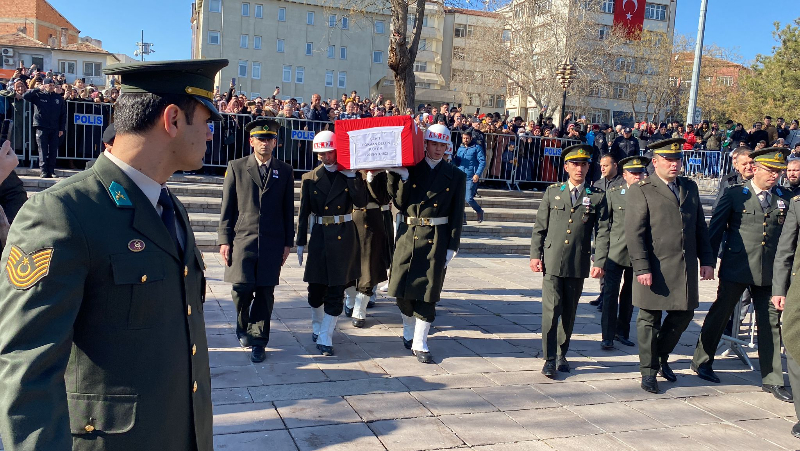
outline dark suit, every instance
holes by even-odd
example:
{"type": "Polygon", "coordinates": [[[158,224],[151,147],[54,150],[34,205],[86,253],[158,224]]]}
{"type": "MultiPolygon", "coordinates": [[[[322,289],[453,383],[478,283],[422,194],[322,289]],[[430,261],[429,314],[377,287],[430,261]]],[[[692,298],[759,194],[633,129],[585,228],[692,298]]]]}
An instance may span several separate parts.
{"type": "Polygon", "coordinates": [[[385,220],[387,211],[391,216],[390,207],[391,198],[388,193],[387,176],[386,171],[380,171],[374,177],[373,181],[367,184],[369,201],[366,207],[353,210],[353,220],[358,231],[361,255],[361,273],[356,287],[359,292],[372,296],[375,285],[388,280],[388,270],[391,264],[391,249],[390,242],[393,236],[393,227],[390,220],[389,225],[385,220]]]}
{"type": "MultiPolygon", "coordinates": [[[[786,301],[783,315],[782,334],[787,356],[787,367],[790,384],[793,388],[800,387],[800,367],[795,358],[800,358],[800,292],[800,284],[791,283],[800,269],[800,259],[797,255],[798,245],[798,236],[800,236],[800,196],[794,196],[791,201],[784,225],[778,243],[773,271],[772,296],[786,296],[786,301]]],[[[796,416],[800,419],[800,402],[794,402],[796,416]]]]}
{"type": "Polygon", "coordinates": [[[224,280],[233,284],[232,295],[237,311],[237,336],[250,346],[267,346],[269,339],[269,323],[274,303],[274,286],[278,285],[283,260],[284,248],[292,247],[294,236],[294,187],[292,167],[273,156],[266,171],[266,185],[263,181],[255,155],[251,155],[229,162],[224,181],[221,214],[219,228],[219,243],[232,245],[232,254],[229,266],[225,268],[224,280]]]}
{"type": "Polygon", "coordinates": [[[112,161],[102,154],[94,166],[30,198],[14,220],[2,258],[10,265],[0,281],[0,432],[7,450],[144,450],[151,449],[212,451],[211,382],[203,310],[205,286],[204,264],[182,204],[172,195],[177,222],[186,233],[181,253],[149,199],[112,161]],[[21,279],[30,269],[26,255],[33,259],[39,278],[21,279]],[[115,196],[109,187],[121,186],[115,196]]]}

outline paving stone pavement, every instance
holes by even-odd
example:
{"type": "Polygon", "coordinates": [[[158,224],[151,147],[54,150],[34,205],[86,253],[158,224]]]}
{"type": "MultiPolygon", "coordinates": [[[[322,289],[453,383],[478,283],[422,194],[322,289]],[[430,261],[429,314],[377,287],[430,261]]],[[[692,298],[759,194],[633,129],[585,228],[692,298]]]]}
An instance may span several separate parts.
{"type": "MultiPolygon", "coordinates": [[[[235,316],[229,285],[222,281],[223,268],[218,254],[206,253],[208,289],[205,311],[212,372],[215,450],[364,450],[405,451],[447,449],[494,451],[672,449],[768,450],[800,448],[800,441],[789,434],[795,421],[793,405],[781,402],[760,390],[760,377],[735,358],[717,358],[715,368],[723,383],[707,384],[688,369],[703,318],[717,290],[717,281],[700,282],[701,305],[670,361],[679,378],[676,384],[658,380],[663,393],[650,395],[639,388],[637,349],[619,345],[612,351],[600,350],[600,313],[587,303],[598,296],[599,284],[587,279],[579,308],[569,358],[574,370],[553,380],[541,376],[541,275],[529,272],[527,257],[488,255],[457,256],[451,264],[429,341],[436,364],[422,365],[401,345],[402,322],[392,299],[380,294],[376,308],[368,310],[367,328],[357,329],[342,315],[334,336],[335,357],[320,356],[311,340],[310,317],[302,269],[292,254],[283,270],[272,321],[272,333],[265,363],[252,364],[247,350],[240,347],[234,333],[235,316]]],[[[757,368],[757,353],[749,353],[757,368]]]]}

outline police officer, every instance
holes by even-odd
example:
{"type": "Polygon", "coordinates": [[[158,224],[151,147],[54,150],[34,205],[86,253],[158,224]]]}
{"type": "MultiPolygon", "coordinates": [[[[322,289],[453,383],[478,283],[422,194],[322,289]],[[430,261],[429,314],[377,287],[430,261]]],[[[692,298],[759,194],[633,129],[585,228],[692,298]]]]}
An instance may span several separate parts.
{"type": "Polygon", "coordinates": [[[728,239],[722,252],[719,274],[720,281],[716,300],[710,308],[704,322],[691,365],[692,369],[703,379],[717,383],[721,382],[712,369],[715,353],[727,322],[745,289],[750,289],[755,310],[759,344],[758,351],[763,390],[771,393],[779,400],[792,401],[792,394],[784,388],[780,349],[779,313],[770,302],[772,292],[773,266],[779,239],[791,198],[789,193],[776,186],[782,172],[786,167],[785,148],[767,148],[750,153],[756,165],[752,179],[742,185],[729,187],[722,197],[712,217],[709,227],[709,233],[712,249],[717,254],[725,231],[728,239]]]}
{"type": "Polygon", "coordinates": [[[592,146],[580,144],[568,147],[563,151],[564,169],[569,177],[567,182],[551,185],[546,190],[539,207],[532,235],[530,254],[530,268],[535,272],[544,272],[542,294],[543,311],[542,318],[542,346],[545,362],[542,372],[547,377],[555,378],[556,370],[569,373],[570,367],[566,359],[578,304],[586,277],[599,278],[603,276],[604,256],[598,255],[594,262],[594,266],[590,271],[591,245],[592,233],[597,229],[598,240],[608,239],[600,235],[608,234],[608,229],[597,228],[601,221],[605,220],[608,213],[605,195],[602,190],[590,186],[586,179],[592,152],[592,146]]]}
{"type": "Polygon", "coordinates": [[[23,99],[29,102],[35,106],[33,125],[36,129],[36,138],[39,151],[39,159],[42,178],[52,178],[55,173],[55,167],[60,138],[64,133],[66,122],[66,104],[62,96],[54,92],[56,84],[52,78],[44,78],[41,90],[30,90],[23,95],[23,99]]]}
{"type": "Polygon", "coordinates": [[[625,234],[632,267],[638,283],[633,283],[633,304],[638,307],[637,330],[640,352],[641,388],[652,393],[659,392],[655,374],[659,374],[669,381],[677,380],[668,363],[669,356],[692,319],[699,302],[697,266],[700,260],[700,275],[703,281],[713,279],[714,255],[711,248],[697,185],[687,178],[677,176],[681,169],[683,138],[674,138],[653,143],[649,146],[654,152],[654,175],[631,186],[626,194],[625,234]],[[667,310],[667,315],[662,319],[662,310],[667,310]]]}
{"type": "Polygon", "coordinates": [[[466,179],[465,174],[452,165],[443,161],[444,153],[451,144],[451,133],[444,125],[434,124],[424,132],[425,158],[412,168],[393,168],[388,179],[389,193],[399,211],[396,247],[393,258],[389,286],[389,295],[395,297],[402,316],[404,346],[414,354],[420,363],[432,363],[433,359],[427,344],[427,336],[435,316],[435,305],[440,299],[447,266],[458,251],[463,220],[466,179]]]}
{"type": "Polygon", "coordinates": [[[0,434],[8,450],[131,450],[158,449],[213,451],[211,384],[203,309],[205,287],[204,266],[185,208],[165,185],[175,171],[202,168],[207,139],[212,139],[206,121],[220,118],[212,103],[215,76],[228,60],[196,60],[109,65],[105,74],[121,76],[122,93],[115,112],[117,134],[112,152],[103,153],[92,167],[34,196],[23,206],[12,225],[3,257],[7,270],[0,279],[0,413],[0,434]]]}
{"type": "Polygon", "coordinates": [[[261,362],[266,358],[265,348],[269,342],[270,320],[274,304],[274,287],[278,285],[281,268],[288,256],[294,239],[294,180],[291,166],[272,157],[280,125],[274,120],[260,119],[249,123],[245,128],[253,153],[248,156],[230,161],[225,175],[218,238],[220,253],[226,266],[224,280],[232,284],[232,296],[237,314],[236,334],[242,346],[252,348],[251,360],[256,363],[261,362]]]}
{"type": "Polygon", "coordinates": [[[366,171],[366,181],[368,200],[366,207],[354,209],[353,214],[353,220],[358,231],[360,248],[361,274],[355,285],[346,289],[345,308],[345,315],[353,318],[352,323],[355,327],[361,328],[365,326],[366,310],[374,295],[378,284],[388,280],[388,270],[391,264],[392,252],[390,242],[393,236],[393,229],[390,216],[386,221],[386,214],[391,215],[391,202],[387,186],[388,178],[385,171],[376,172],[366,171]]]}
{"type": "Polygon", "coordinates": [[[308,283],[308,302],[312,309],[312,337],[322,355],[333,356],[332,337],[338,317],[342,312],[345,287],[360,277],[361,271],[359,237],[352,215],[354,208],[365,208],[368,202],[367,190],[360,173],[350,170],[340,171],[337,161],[334,134],[328,130],[316,134],[313,143],[313,152],[317,153],[322,164],[302,176],[300,206],[298,219],[297,246],[298,262],[302,265],[304,248],[308,243],[309,253],[303,280],[308,283]],[[311,223],[311,237],[308,241],[309,223],[311,223]]]}
{"type": "Polygon", "coordinates": [[[609,230],[609,234],[598,234],[596,256],[605,260],[605,269],[603,293],[602,334],[601,348],[612,349],[614,339],[626,346],[635,346],[629,339],[630,323],[632,316],[632,270],[625,237],[625,227],[626,195],[631,186],[643,180],[647,175],[646,168],[651,163],[648,157],[631,156],[620,161],[620,165],[623,169],[623,183],[612,186],[605,194],[609,213],[606,221],[601,221],[600,228],[609,230]]]}

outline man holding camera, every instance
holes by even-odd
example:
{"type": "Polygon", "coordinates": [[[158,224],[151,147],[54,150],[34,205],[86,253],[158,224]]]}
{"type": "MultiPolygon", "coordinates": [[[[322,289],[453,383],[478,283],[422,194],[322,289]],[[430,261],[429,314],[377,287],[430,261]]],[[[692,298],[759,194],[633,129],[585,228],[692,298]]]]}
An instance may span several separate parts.
{"type": "Polygon", "coordinates": [[[23,99],[33,104],[35,108],[33,121],[33,125],[36,129],[36,138],[39,151],[39,160],[42,178],[53,178],[55,171],[55,167],[60,138],[64,133],[66,122],[66,104],[61,95],[55,93],[55,81],[51,78],[44,78],[41,89],[28,91],[23,95],[23,99]]]}

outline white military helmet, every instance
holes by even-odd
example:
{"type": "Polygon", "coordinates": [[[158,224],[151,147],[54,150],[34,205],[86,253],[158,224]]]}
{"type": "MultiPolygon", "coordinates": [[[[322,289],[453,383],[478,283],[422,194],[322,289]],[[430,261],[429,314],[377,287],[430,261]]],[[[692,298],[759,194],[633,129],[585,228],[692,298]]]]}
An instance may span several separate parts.
{"type": "Polygon", "coordinates": [[[427,140],[444,143],[451,144],[451,135],[450,131],[446,126],[439,124],[434,124],[427,129],[424,134],[424,139],[427,140]]]}
{"type": "Polygon", "coordinates": [[[333,132],[325,130],[320,132],[316,133],[313,141],[313,152],[319,153],[331,151],[336,150],[335,140],[335,136],[333,132]]]}

